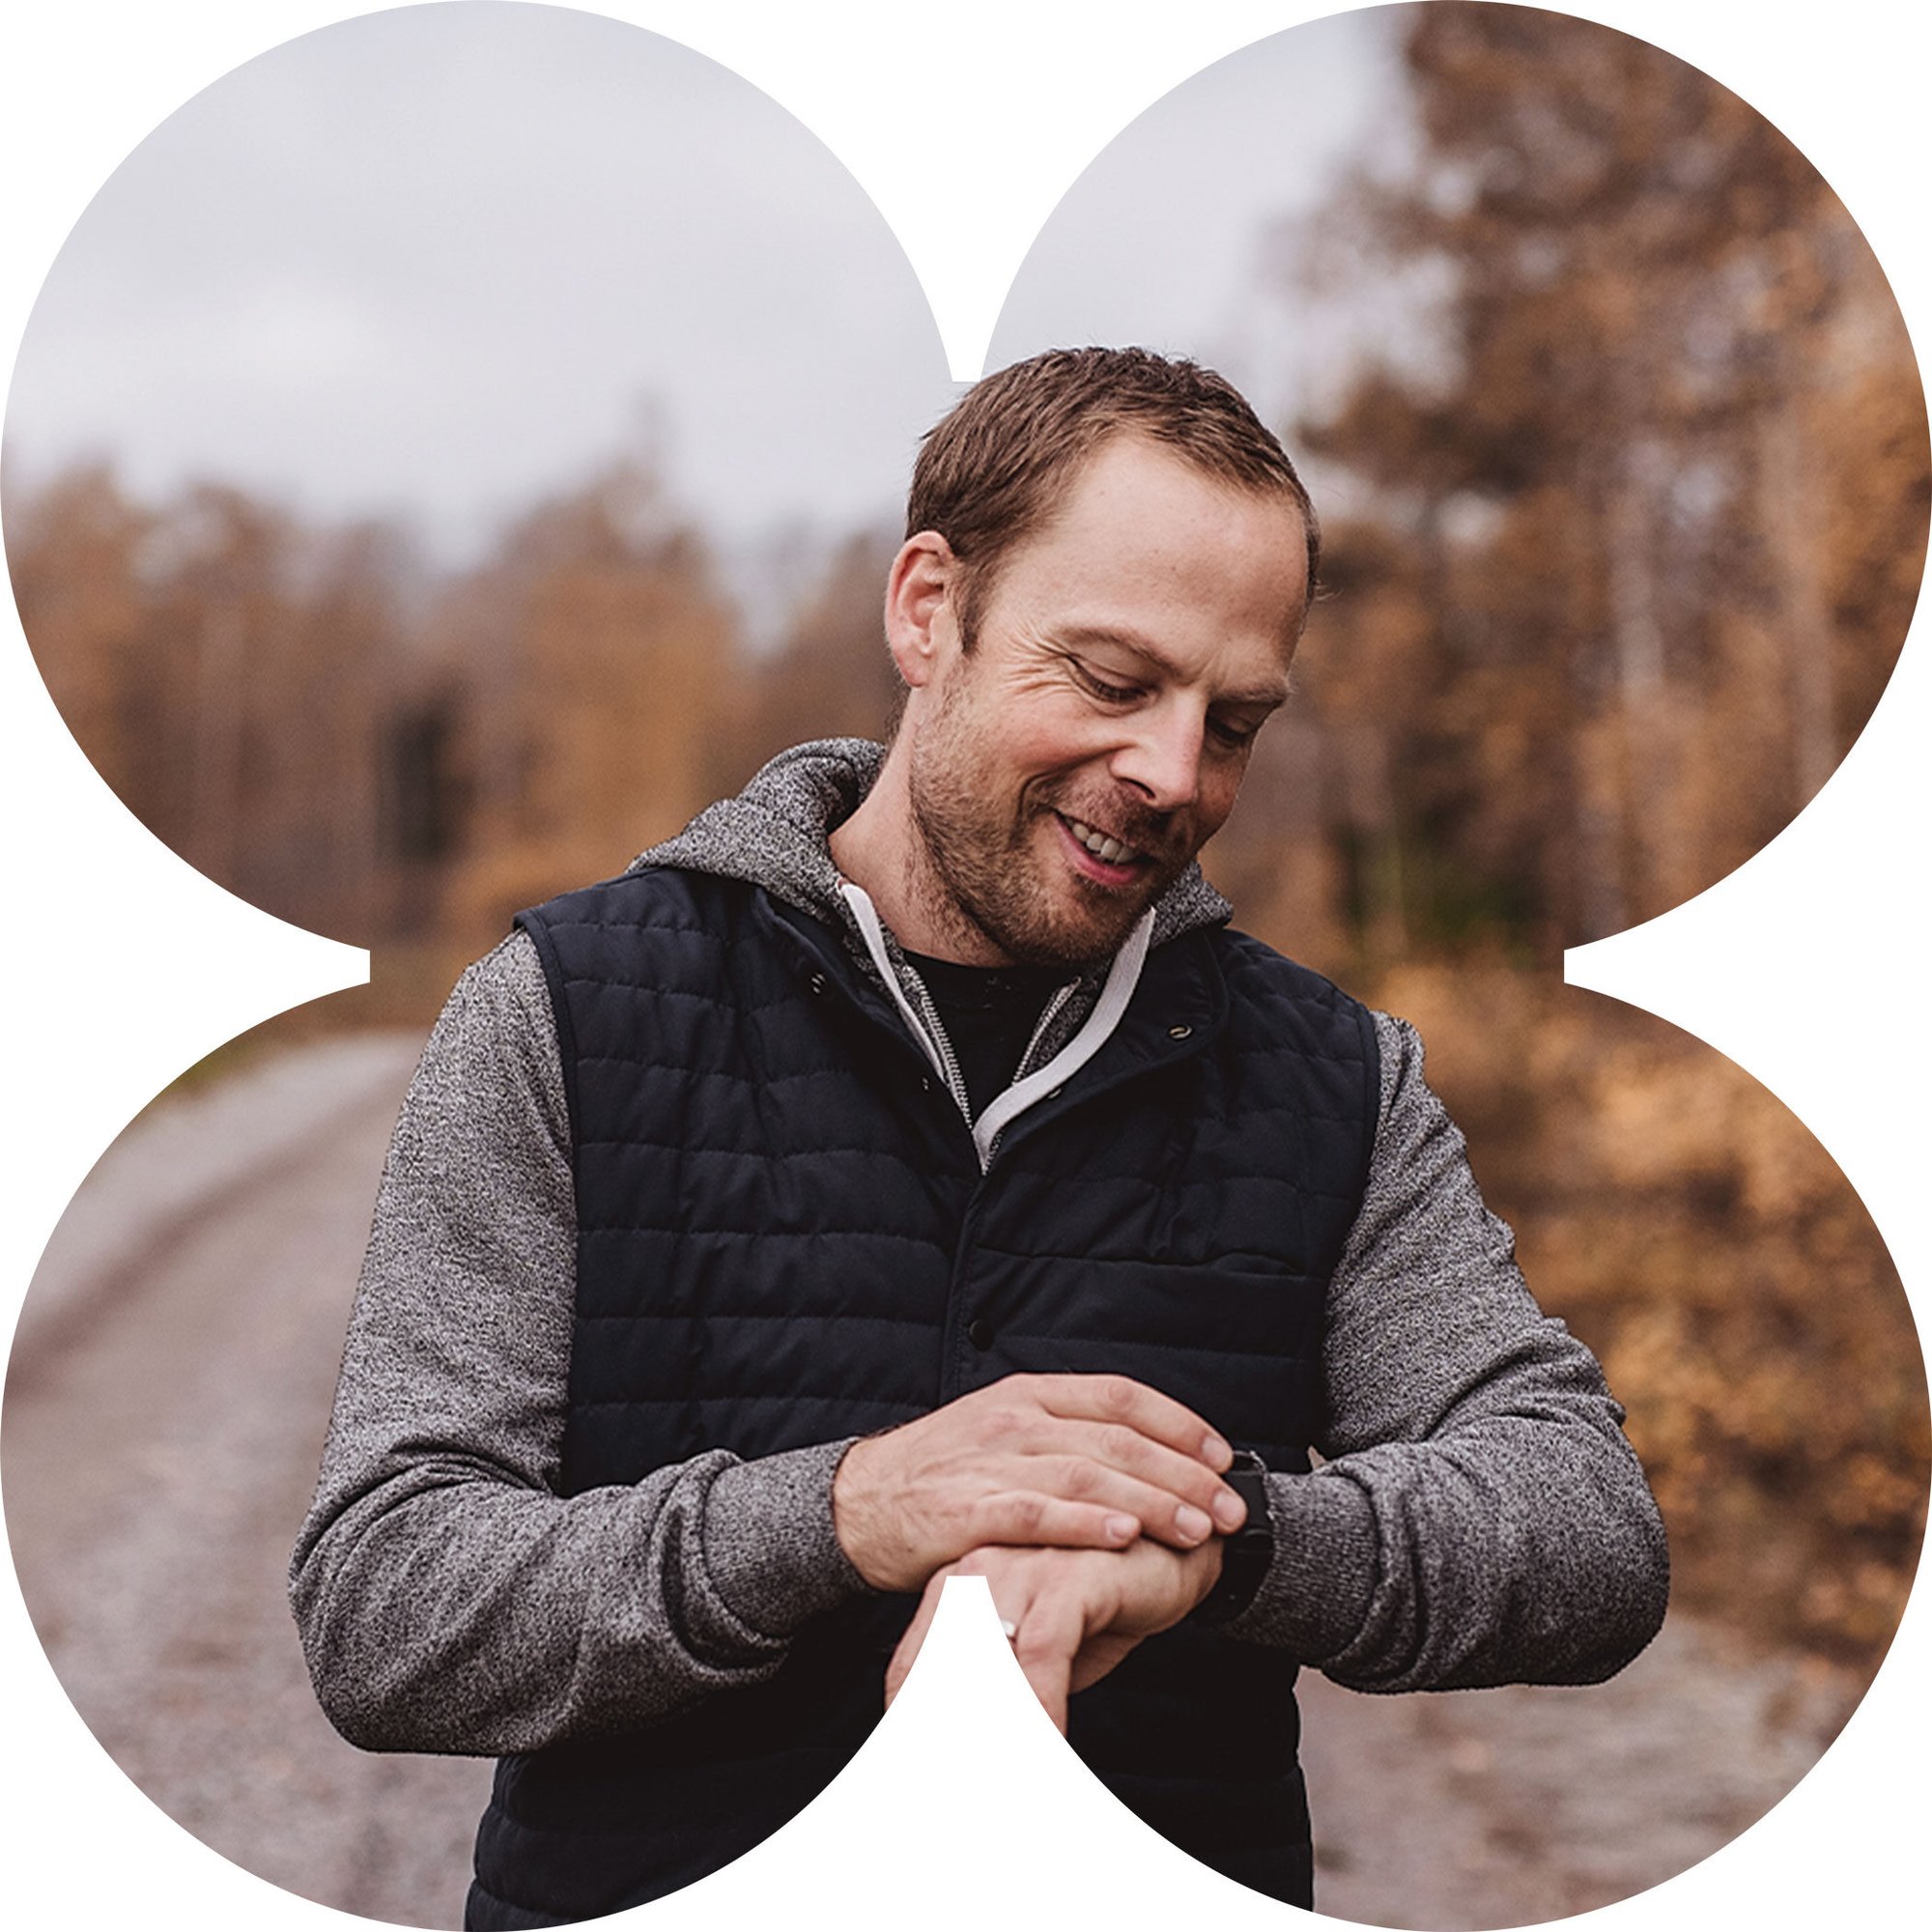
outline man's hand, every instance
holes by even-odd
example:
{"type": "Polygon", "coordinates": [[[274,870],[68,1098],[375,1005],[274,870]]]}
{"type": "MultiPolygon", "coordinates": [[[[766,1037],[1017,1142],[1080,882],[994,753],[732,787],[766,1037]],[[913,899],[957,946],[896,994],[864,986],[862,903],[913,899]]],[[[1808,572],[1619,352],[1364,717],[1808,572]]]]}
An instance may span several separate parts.
{"type": "Polygon", "coordinates": [[[1229,1445],[1184,1406],[1129,1378],[1114,1376],[1011,1376],[902,1427],[855,1443],[839,1463],[832,1492],[835,1528],[851,1562],[869,1584],[887,1590],[920,1589],[938,1569],[985,1545],[1016,1545],[1119,1550],[1145,1533],[1181,1549],[1195,1548],[1242,1523],[1246,1506],[1218,1476],[1233,1460],[1229,1445]]]}
{"type": "Polygon", "coordinates": [[[886,1700],[889,1705],[904,1682],[929,1627],[948,1576],[984,1575],[1001,1618],[1010,1627],[1013,1651],[1037,1695],[1064,1735],[1070,1696],[1105,1676],[1145,1637],[1176,1625],[1208,1593],[1220,1574],[1222,1544],[1215,1538],[1198,1549],[1179,1554],[1147,1540],[1119,1551],[994,1548],[976,1550],[934,1575],[886,1673],[886,1700]]]}

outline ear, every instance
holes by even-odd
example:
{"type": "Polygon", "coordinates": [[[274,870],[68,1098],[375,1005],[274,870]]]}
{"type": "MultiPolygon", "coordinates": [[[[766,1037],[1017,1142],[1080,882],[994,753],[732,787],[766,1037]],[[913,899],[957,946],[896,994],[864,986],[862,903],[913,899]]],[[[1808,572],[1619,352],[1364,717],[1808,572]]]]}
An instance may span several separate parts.
{"type": "Polygon", "coordinates": [[[957,580],[958,565],[945,538],[936,531],[922,531],[909,538],[896,554],[889,574],[884,615],[888,645],[902,678],[910,690],[928,684],[951,649],[957,645],[957,629],[951,592],[957,580]]]}

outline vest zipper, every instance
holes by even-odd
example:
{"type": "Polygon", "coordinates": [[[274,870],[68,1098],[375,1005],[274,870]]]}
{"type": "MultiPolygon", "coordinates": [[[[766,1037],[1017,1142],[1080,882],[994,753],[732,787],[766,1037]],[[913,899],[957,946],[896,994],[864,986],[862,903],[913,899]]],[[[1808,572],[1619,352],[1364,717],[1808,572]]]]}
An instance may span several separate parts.
{"type": "Polygon", "coordinates": [[[1065,1059],[1069,1074],[1085,1065],[1112,1034],[1130,1001],[1149,950],[1155,916],[1152,908],[1145,911],[1113,959],[1094,1009],[1078,1034],[1046,1065],[1030,1074],[1024,1070],[1054,1017],[1078,988],[1078,980],[1059,988],[1036,1025],[1018,1074],[975,1121],[969,1094],[951,1041],[924,980],[909,963],[903,963],[903,978],[896,972],[876,908],[862,887],[845,880],[840,887],[874,965],[909,1030],[923,1036],[928,1060],[939,1071],[974,1140],[982,1177],[989,1171],[1009,1118],[1017,1118],[1039,1096],[1028,1091],[1065,1059]],[[918,995],[918,1010],[905,994],[908,980],[918,995]],[[997,1115],[1002,1116],[988,1136],[983,1126],[997,1115]]]}
{"type": "Polygon", "coordinates": [[[1050,1026],[1077,991],[1080,981],[1076,980],[1060,987],[1049,1000],[1037,1024],[1023,1053],[1014,1076],[1015,1081],[1024,1077],[1031,1070],[1034,1057],[1050,1026]]]}
{"type": "Polygon", "coordinates": [[[943,1078],[970,1131],[974,1123],[969,1095],[954,1052],[930,994],[917,971],[908,965],[905,972],[918,993],[920,1013],[939,1054],[943,1078]]]}
{"type": "MultiPolygon", "coordinates": [[[[1049,1000],[1032,1033],[1009,1086],[1015,1084],[1029,1073],[1035,1056],[1053,1022],[1077,991],[1080,983],[1077,980],[1059,987],[1049,1000]]],[[[1004,1127],[993,1139],[985,1153],[981,1173],[988,1171],[998,1152],[1004,1134],[1004,1127]]]]}

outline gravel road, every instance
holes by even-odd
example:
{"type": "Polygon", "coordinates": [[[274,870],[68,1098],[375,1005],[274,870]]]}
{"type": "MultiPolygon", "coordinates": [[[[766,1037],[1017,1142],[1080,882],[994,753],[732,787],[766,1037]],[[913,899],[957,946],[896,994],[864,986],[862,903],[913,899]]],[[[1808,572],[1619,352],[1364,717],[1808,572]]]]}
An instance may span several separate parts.
{"type": "Polygon", "coordinates": [[[335,1736],[311,1694],[284,1593],[288,1549],[310,1496],[384,1147],[420,1040],[392,1036],[334,1042],[269,1062],[216,1088],[156,1106],[108,1150],[57,1230],[22,1309],[3,1415],[8,1532],[27,1606],[64,1686],[99,1740],[132,1779],[185,1827],[237,1862],[294,1890],[352,1912],[421,1926],[455,1925],[488,1767],[475,1761],[364,1756],[335,1736]]]}
{"type": "MultiPolygon", "coordinates": [[[[108,1753],[172,1817],[237,1862],[296,1891],[353,1913],[416,1926],[456,1926],[489,1767],[476,1761],[363,1755],[339,1740],[315,1706],[285,1603],[285,1557],[311,1491],[349,1305],[388,1128],[418,1045],[412,1037],[370,1036],[297,1050],[149,1111],[105,1155],[54,1236],[22,1314],[3,1412],[7,1524],[26,1604],[65,1688],[108,1753]]],[[[1770,1807],[1808,1768],[1850,1712],[1857,1685],[1801,1660],[1744,1654],[1712,1630],[1674,1616],[1653,1650],[1611,1685],[1589,1690],[1510,1690],[1378,1700],[1306,1679],[1305,1751],[1318,1836],[1318,1901],[1325,1913],[1390,1927],[1473,1928],[1520,1925],[1594,1907],[1657,1883],[1712,1852],[1770,1807]]]]}

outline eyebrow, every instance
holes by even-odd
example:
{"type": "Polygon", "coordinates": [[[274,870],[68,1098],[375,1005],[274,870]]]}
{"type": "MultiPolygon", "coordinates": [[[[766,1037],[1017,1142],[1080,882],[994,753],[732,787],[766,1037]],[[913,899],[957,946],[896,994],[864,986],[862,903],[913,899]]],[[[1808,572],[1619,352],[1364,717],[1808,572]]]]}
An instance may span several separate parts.
{"type": "MultiPolygon", "coordinates": [[[[1103,645],[1123,649],[1142,659],[1175,678],[1182,675],[1180,668],[1161,648],[1137,632],[1105,626],[1075,626],[1058,633],[1059,641],[1069,647],[1103,645]]],[[[1218,695],[1216,703],[1278,707],[1286,702],[1293,689],[1286,675],[1279,683],[1218,695]]]]}

